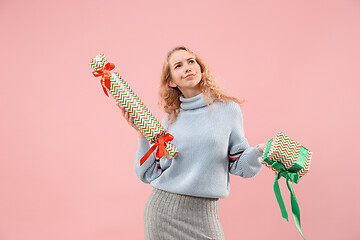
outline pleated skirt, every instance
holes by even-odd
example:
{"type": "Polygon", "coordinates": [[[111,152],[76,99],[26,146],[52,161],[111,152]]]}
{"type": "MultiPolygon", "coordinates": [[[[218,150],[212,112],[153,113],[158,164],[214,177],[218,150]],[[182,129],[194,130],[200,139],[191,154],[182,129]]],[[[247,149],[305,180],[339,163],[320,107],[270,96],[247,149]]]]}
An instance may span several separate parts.
{"type": "Polygon", "coordinates": [[[215,198],[206,198],[183,195],[168,192],[154,188],[145,206],[144,216],[145,236],[145,240],[200,240],[204,239],[223,240],[225,239],[219,216],[219,199],[215,198]]]}

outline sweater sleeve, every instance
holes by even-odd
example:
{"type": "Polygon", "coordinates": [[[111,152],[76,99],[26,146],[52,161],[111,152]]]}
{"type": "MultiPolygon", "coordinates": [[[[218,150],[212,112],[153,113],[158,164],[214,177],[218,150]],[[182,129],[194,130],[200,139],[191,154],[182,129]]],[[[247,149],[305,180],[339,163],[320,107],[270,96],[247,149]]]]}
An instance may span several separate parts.
{"type": "Polygon", "coordinates": [[[240,107],[237,103],[235,106],[235,114],[233,120],[233,125],[231,133],[229,139],[229,171],[231,174],[238,175],[242,177],[247,178],[253,177],[259,173],[262,168],[261,159],[262,154],[257,148],[257,146],[253,147],[250,147],[246,138],[244,134],[243,125],[243,120],[241,111],[240,107]]]}
{"type": "MultiPolygon", "coordinates": [[[[134,166],[136,175],[141,181],[145,183],[149,183],[159,177],[164,170],[169,167],[169,165],[168,167],[170,161],[166,161],[166,157],[165,156],[163,157],[159,160],[156,159],[156,151],[157,149],[150,155],[144,163],[140,166],[140,161],[142,157],[146,154],[151,147],[149,142],[146,138],[142,138],[138,137],[138,148],[136,154],[136,158],[134,166]]],[[[162,125],[163,127],[167,120],[167,114],[164,119],[162,121],[162,125]]]]}

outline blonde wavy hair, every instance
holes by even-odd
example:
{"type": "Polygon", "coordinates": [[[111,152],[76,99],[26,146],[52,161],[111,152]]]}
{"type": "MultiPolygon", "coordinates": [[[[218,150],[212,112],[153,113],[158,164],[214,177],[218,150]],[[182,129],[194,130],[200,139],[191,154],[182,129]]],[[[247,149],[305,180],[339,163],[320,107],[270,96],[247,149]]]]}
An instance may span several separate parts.
{"type": "Polygon", "coordinates": [[[179,113],[181,103],[179,98],[182,94],[178,87],[170,87],[168,84],[171,79],[169,60],[170,56],[176,51],[180,50],[184,50],[188,52],[194,56],[195,60],[200,66],[202,74],[202,78],[200,82],[200,87],[204,96],[207,106],[213,103],[212,97],[219,101],[223,102],[234,101],[240,105],[246,100],[241,100],[241,101],[236,98],[225,95],[213,77],[208,67],[201,58],[189,49],[184,46],[177,46],[168,52],[165,60],[163,66],[161,77],[160,89],[159,91],[160,99],[159,103],[165,112],[169,114],[169,125],[175,122],[179,113]]]}

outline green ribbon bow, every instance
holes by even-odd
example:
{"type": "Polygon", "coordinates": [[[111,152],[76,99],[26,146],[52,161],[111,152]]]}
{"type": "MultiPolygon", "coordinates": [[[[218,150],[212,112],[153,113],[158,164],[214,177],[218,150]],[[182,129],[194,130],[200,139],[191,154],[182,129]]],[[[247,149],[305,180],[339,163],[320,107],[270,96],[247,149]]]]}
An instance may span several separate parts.
{"type": "Polygon", "coordinates": [[[304,166],[304,165],[308,151],[307,149],[301,146],[299,154],[295,164],[291,168],[287,169],[283,164],[279,162],[274,160],[268,156],[271,144],[273,140],[268,141],[264,156],[263,162],[264,161],[279,172],[275,178],[274,186],[274,190],[276,197],[278,203],[283,217],[288,221],[288,216],[281,194],[278,181],[283,176],[286,180],[287,186],[290,192],[291,198],[291,204],[294,221],[298,230],[303,238],[305,239],[303,235],[301,230],[300,213],[299,207],[296,199],[295,194],[290,182],[290,178],[293,182],[297,183],[301,177],[297,172],[301,170],[304,166]]]}

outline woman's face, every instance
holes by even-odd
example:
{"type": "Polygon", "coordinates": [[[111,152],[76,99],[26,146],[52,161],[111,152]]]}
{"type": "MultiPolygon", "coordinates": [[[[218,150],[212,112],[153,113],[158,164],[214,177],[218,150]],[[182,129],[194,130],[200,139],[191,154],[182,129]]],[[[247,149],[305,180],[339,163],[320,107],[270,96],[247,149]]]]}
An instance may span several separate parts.
{"type": "Polygon", "coordinates": [[[172,53],[169,59],[170,75],[170,80],[168,85],[171,87],[178,87],[185,97],[192,97],[188,94],[192,95],[201,93],[200,87],[200,83],[202,76],[200,65],[196,61],[194,56],[185,50],[179,50],[172,53]]]}

